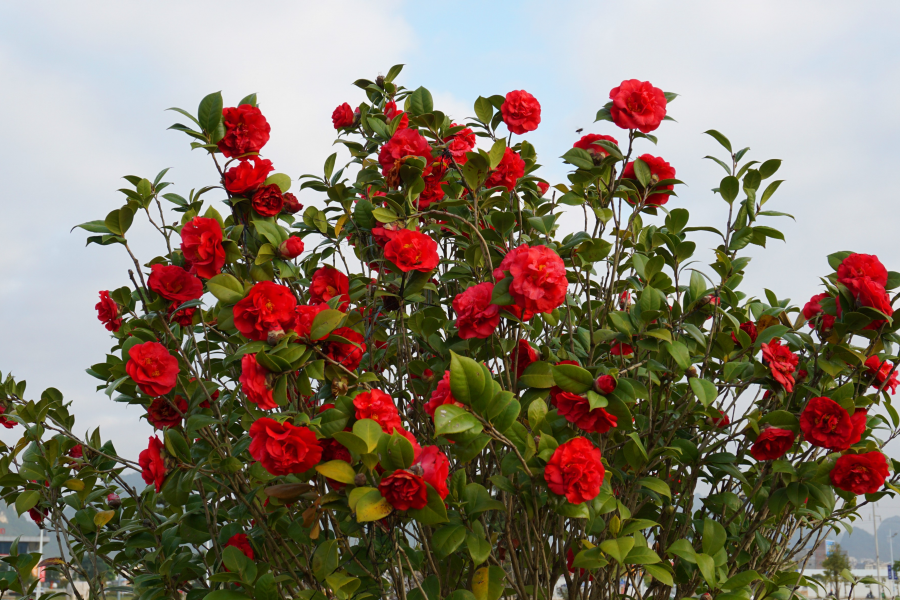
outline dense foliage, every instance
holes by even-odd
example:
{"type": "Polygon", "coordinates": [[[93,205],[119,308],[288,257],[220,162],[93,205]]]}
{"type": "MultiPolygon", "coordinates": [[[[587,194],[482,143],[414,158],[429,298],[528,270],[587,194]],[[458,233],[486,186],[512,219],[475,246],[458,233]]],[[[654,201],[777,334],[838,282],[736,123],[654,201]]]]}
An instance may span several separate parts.
{"type": "MultiPolygon", "coordinates": [[[[763,299],[740,292],[749,247],[784,237],[766,222],[785,214],[769,210],[780,160],[754,161],[715,130],[725,176],[712,194],[729,207],[724,227],[691,224],[676,195],[675,167],[650,153],[675,95],[634,79],[615,87],[596,121],[617,135],[585,134],[562,158],[570,170],[567,183],[551,186],[540,177],[535,148],[522,138],[541,124],[540,102],[524,90],[475,100],[473,117],[459,124],[435,108],[429,91],[398,86],[399,65],[374,81],[356,81],[366,101],[337,107],[332,118],[343,151],[328,156],[322,173],[298,178],[315,205],[304,208],[289,190],[295,182],[262,156],[271,129],[253,94],[225,109],[221,94],[211,94],[174,129],[190,136],[192,148],[209,154],[216,175],[210,186],[177,195],[163,178],[126,177],[125,204],[100,221],[84,223],[89,243],[123,248],[135,263],[124,286],[99,294],[98,317],[112,336],[113,348],[88,370],[112,401],[140,405],[157,432],[137,462],[121,457],[98,430],[81,437],[64,395],[52,388],[32,400],[11,376],[3,382],[3,423],[23,434],[0,458],[2,497],[51,531],[72,559],[49,566],[90,580],[95,598],[109,591],[97,563],[126,577],[141,600],[187,595],[188,599],[365,598],[480,600],[548,598],[563,584],[568,598],[679,598],[704,594],[736,600],[791,597],[814,545],[866,503],[897,491],[896,465],[879,451],[900,426],[892,401],[898,336],[888,291],[900,286],[900,277],[872,256],[842,251],[822,263],[822,292],[801,308],[767,290],[763,299]],[[136,216],[160,235],[159,256],[136,257],[127,240],[136,216]],[[709,270],[692,260],[700,232],[716,244],[709,270]],[[556,234],[567,211],[584,228],[566,236],[556,234]],[[147,487],[134,490],[125,476],[140,471],[147,487]]],[[[0,585],[28,594],[39,557],[14,551],[0,585]]]]}

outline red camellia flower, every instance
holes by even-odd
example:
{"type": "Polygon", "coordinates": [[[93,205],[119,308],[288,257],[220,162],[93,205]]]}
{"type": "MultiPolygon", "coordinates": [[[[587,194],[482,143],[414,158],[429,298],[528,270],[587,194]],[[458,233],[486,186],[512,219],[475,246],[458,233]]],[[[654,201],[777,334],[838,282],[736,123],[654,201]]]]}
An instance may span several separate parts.
{"type": "Polygon", "coordinates": [[[294,194],[289,192],[284,192],[282,196],[284,203],[284,211],[290,214],[294,214],[298,212],[303,209],[303,205],[299,202],[294,194]]]}
{"type": "Polygon", "coordinates": [[[787,346],[783,346],[777,337],[767,344],[763,342],[762,347],[763,359],[768,365],[774,379],[784,387],[787,392],[792,392],[795,381],[792,375],[796,368],[799,361],[799,357],[791,352],[787,346]]]}
{"type": "Polygon", "coordinates": [[[147,449],[142,451],[139,455],[139,465],[142,470],[141,474],[144,482],[147,484],[154,484],[157,493],[159,493],[165,478],[167,470],[161,452],[164,446],[157,436],[149,437],[149,444],[147,449]]]}
{"type": "Polygon", "coordinates": [[[241,365],[242,371],[239,380],[242,390],[249,400],[263,410],[271,410],[277,408],[277,404],[274,400],[273,393],[267,379],[269,371],[260,365],[256,358],[256,354],[246,354],[241,357],[241,365]]]}
{"type": "Polygon", "coordinates": [[[404,229],[398,221],[387,224],[380,224],[372,229],[373,240],[382,248],[397,235],[398,232],[404,229]]]}
{"type": "Polygon", "coordinates": [[[408,115],[403,111],[399,110],[395,101],[391,100],[385,104],[383,112],[386,117],[392,122],[397,116],[401,117],[397,127],[398,130],[407,128],[409,121],[408,115]]]}
{"type": "Polygon", "coordinates": [[[249,434],[252,440],[249,446],[249,453],[256,460],[271,474],[278,476],[294,473],[303,473],[319,463],[322,453],[322,448],[313,431],[306,427],[299,427],[286,423],[280,423],[272,418],[263,417],[255,421],[250,427],[249,434]]]}
{"type": "Polygon", "coordinates": [[[853,253],[846,257],[839,266],[837,270],[838,282],[844,285],[853,295],[860,306],[874,308],[890,317],[893,312],[889,297],[885,289],[888,278],[887,270],[877,257],[877,256],[853,253]]]}
{"type": "Polygon", "coordinates": [[[439,264],[440,258],[437,252],[437,243],[429,236],[420,232],[407,229],[403,229],[398,231],[394,237],[384,246],[384,256],[398,267],[403,272],[415,271],[430,272],[439,264]]]}
{"type": "Polygon", "coordinates": [[[102,322],[108,331],[117,332],[120,328],[123,322],[119,315],[119,309],[118,305],[110,296],[109,291],[99,291],[100,301],[95,305],[98,315],[98,320],[102,322]]]}
{"type": "MultiPolygon", "coordinates": [[[[664,159],[647,154],[643,154],[638,158],[648,165],[651,175],[651,184],[655,184],[662,180],[675,178],[675,169],[667,162],[664,159]]],[[[659,193],[660,190],[670,190],[674,189],[674,184],[669,184],[664,186],[655,188],[657,191],[649,195],[645,201],[645,205],[660,206],[668,202],[670,195],[663,193],[659,193]]],[[[623,170],[622,178],[637,180],[634,168],[634,162],[630,161],[623,170]]],[[[629,203],[633,203],[629,199],[629,203]]]]}
{"type": "Polygon", "coordinates": [[[363,355],[366,350],[366,345],[363,341],[363,336],[352,329],[345,327],[340,327],[332,332],[334,335],[342,337],[352,342],[351,344],[335,341],[328,342],[323,345],[323,352],[332,360],[342,365],[349,370],[353,371],[358,368],[363,355]]]}
{"type": "Polygon", "coordinates": [[[512,191],[515,187],[518,180],[524,176],[525,172],[525,162],[518,154],[509,148],[506,148],[504,155],[497,167],[491,173],[485,182],[484,187],[491,188],[500,186],[505,187],[508,191],[512,191]]]}
{"type": "Polygon", "coordinates": [[[852,419],[848,412],[838,403],[828,397],[815,397],[810,400],[800,416],[800,427],[806,440],[812,445],[826,448],[833,451],[842,451],[859,441],[862,431],[855,427],[852,419]]]}
{"type": "Polygon", "coordinates": [[[610,355],[617,356],[627,356],[634,353],[633,347],[628,344],[617,342],[611,346],[610,355]]]}
{"type": "Polygon", "coordinates": [[[714,409],[719,413],[720,417],[718,418],[712,418],[711,421],[712,425],[717,428],[723,428],[728,427],[731,423],[730,418],[728,414],[718,409],[714,409]]]}
{"type": "Polygon", "coordinates": [[[266,217],[274,217],[281,213],[284,205],[284,198],[278,185],[274,184],[261,186],[253,195],[251,201],[252,208],[260,215],[266,217]]]}
{"type": "Polygon", "coordinates": [[[457,315],[457,326],[460,338],[465,339],[477,338],[482,339],[490,337],[499,325],[500,318],[499,313],[499,307],[490,303],[494,284],[486,282],[468,288],[463,292],[455,297],[452,304],[453,308],[457,315]]]}
{"type": "Polygon", "coordinates": [[[609,429],[617,426],[617,417],[600,408],[591,409],[588,400],[584,397],[567,391],[563,391],[555,396],[556,405],[561,416],[581,429],[587,432],[607,433],[609,429]]]}
{"type": "Polygon", "coordinates": [[[67,453],[69,457],[74,458],[83,458],[83,448],[82,444],[77,444],[70,449],[67,453]]]}
{"type": "Polygon", "coordinates": [[[416,129],[404,128],[396,131],[390,140],[383,145],[379,153],[378,159],[382,169],[382,174],[387,178],[392,171],[397,171],[405,158],[411,156],[423,156],[429,164],[432,159],[431,148],[426,139],[416,129]]]}
{"type": "Polygon", "coordinates": [[[379,491],[386,500],[397,510],[421,509],[427,505],[427,487],[424,479],[406,470],[396,470],[389,476],[382,479],[378,486],[379,491]]]}
{"type": "Polygon", "coordinates": [[[605,470],[601,462],[601,452],[586,438],[576,437],[558,446],[546,466],[544,476],[550,491],[558,495],[564,495],[571,504],[578,504],[592,500],[598,495],[605,476],[605,470]]]}
{"type": "Polygon", "coordinates": [[[772,460],[780,458],[790,449],[794,442],[796,435],[793,431],[771,427],[761,432],[751,447],[751,455],[758,461],[772,460]]]}
{"type": "Polygon", "coordinates": [[[414,464],[422,467],[423,471],[423,479],[437,491],[441,499],[445,499],[449,493],[449,489],[447,483],[449,479],[449,461],[444,453],[436,446],[426,446],[421,452],[414,464]]]}
{"type": "Polygon", "coordinates": [[[152,264],[151,273],[147,281],[148,287],[154,292],[166,299],[179,304],[202,297],[203,291],[203,284],[198,278],[182,268],[174,265],[152,264]]]}
{"type": "Polygon", "coordinates": [[[169,307],[167,315],[170,321],[177,323],[182,326],[185,327],[192,325],[194,316],[197,310],[197,307],[191,307],[175,312],[175,309],[179,306],[179,302],[173,302],[169,307]]]}
{"type": "Polygon", "coordinates": [[[594,387],[598,394],[608,395],[613,393],[617,386],[617,381],[612,375],[601,375],[596,379],[594,387]]]}
{"type": "Polygon", "coordinates": [[[607,141],[618,146],[617,140],[611,136],[596,134],[587,134],[578,141],[573,144],[573,147],[582,149],[592,154],[595,160],[600,161],[609,155],[608,151],[603,146],[593,143],[599,141],[607,141]]]}
{"type": "Polygon", "coordinates": [[[286,239],[279,247],[279,252],[282,258],[289,259],[295,258],[301,254],[305,248],[303,240],[295,235],[286,239]]]}
{"type": "Polygon", "coordinates": [[[184,415],[188,409],[188,405],[185,399],[180,396],[176,396],[177,407],[167,399],[163,397],[154,398],[147,410],[147,420],[157,429],[162,429],[165,427],[175,427],[180,425],[184,415]]]}
{"type": "Polygon", "coordinates": [[[541,196],[544,196],[546,194],[550,187],[548,183],[541,181],[536,183],[539,190],[541,196]]]}
{"type": "MultiPolygon", "coordinates": [[[[755,342],[758,336],[758,331],[756,325],[751,321],[747,321],[740,324],[740,330],[744,331],[750,337],[751,343],[755,342]]],[[[731,333],[732,341],[736,344],[738,343],[738,339],[735,333],[731,333]]]]}
{"type": "Polygon", "coordinates": [[[265,181],[273,169],[271,161],[257,156],[251,156],[246,160],[241,162],[236,166],[229,169],[224,173],[224,184],[227,191],[233,194],[240,195],[253,192],[259,188],[265,181]]]}
{"type": "Polygon", "coordinates": [[[443,405],[450,404],[462,407],[464,406],[455,399],[452,395],[450,384],[450,371],[445,371],[444,375],[437,385],[428,402],[424,405],[424,409],[429,416],[433,417],[437,408],[443,405]]]}
{"type": "Polygon", "coordinates": [[[357,420],[368,419],[376,421],[385,433],[391,433],[396,429],[403,429],[398,410],[391,396],[381,391],[373,389],[373,390],[359,394],[353,399],[353,404],[356,409],[355,414],[357,420]]]}
{"type": "Polygon", "coordinates": [[[885,481],[889,475],[887,460],[881,452],[874,451],[860,454],[846,454],[838,458],[830,474],[830,480],[835,487],[854,494],[860,495],[878,492],[883,486],[885,481]]]}
{"type": "Polygon", "coordinates": [[[147,342],[131,346],[128,353],[130,359],[126,364],[126,372],[144,393],[151,396],[159,396],[167,394],[175,387],[179,370],[178,362],[163,345],[157,342],[147,342]]]}
{"type": "Polygon", "coordinates": [[[872,387],[879,388],[890,389],[892,395],[896,394],[896,389],[900,383],[897,379],[897,371],[892,372],[894,365],[888,361],[881,361],[878,357],[873,355],[868,358],[865,363],[867,370],[866,376],[875,378],[872,383],[872,387]],[[890,373],[890,379],[887,378],[890,373]]]}
{"type": "Polygon", "coordinates": [[[224,248],[222,244],[223,236],[221,227],[218,221],[212,218],[194,217],[191,221],[185,224],[181,231],[181,249],[185,258],[190,264],[190,272],[204,279],[210,279],[220,272],[226,257],[224,248]]]}
{"type": "MultiPolygon", "coordinates": [[[[447,150],[458,165],[462,165],[466,163],[467,159],[466,153],[474,149],[476,142],[476,136],[471,128],[462,128],[454,134],[444,139],[447,143],[447,150]]],[[[452,123],[451,129],[458,126],[456,123],[452,123]]]]}
{"type": "Polygon", "coordinates": [[[666,113],[667,101],[664,94],[660,89],[654,87],[649,83],[634,79],[624,81],[617,87],[612,89],[609,96],[612,101],[610,112],[614,123],[622,129],[637,129],[646,134],[658,128],[666,113]]]}
{"type": "Polygon", "coordinates": [[[832,330],[836,317],[832,315],[825,314],[820,302],[823,299],[832,297],[827,293],[822,293],[813,296],[804,306],[802,311],[805,319],[809,320],[809,326],[820,331],[832,330]]]}
{"type": "Polygon", "coordinates": [[[516,379],[520,378],[522,374],[533,362],[537,361],[539,357],[537,353],[527,340],[520,339],[517,344],[516,348],[513,352],[513,356],[515,363],[515,371],[516,379]]]}
{"type": "Polygon", "coordinates": [[[235,108],[223,108],[223,122],[226,131],[225,135],[218,143],[218,148],[225,157],[231,158],[240,156],[248,153],[259,152],[268,141],[270,136],[270,126],[258,108],[245,103],[235,108]]]}
{"type": "Polygon", "coordinates": [[[313,275],[311,279],[310,290],[310,304],[318,304],[325,303],[332,298],[337,296],[341,297],[341,303],[339,309],[345,312],[349,309],[349,280],[346,275],[334,268],[326,265],[318,269],[313,275]]]}
{"type": "Polygon", "coordinates": [[[545,246],[530,246],[522,244],[508,253],[492,275],[498,281],[504,278],[504,272],[508,271],[513,278],[509,286],[509,292],[518,306],[528,312],[537,313],[549,313],[564,303],[568,284],[564,262],[556,252],[545,246]]]}
{"type": "MultiPolygon", "coordinates": [[[[302,339],[311,338],[311,327],[316,315],[330,307],[326,304],[321,304],[308,306],[306,305],[298,305],[296,308],[297,317],[295,330],[302,339]]],[[[325,336],[314,339],[311,341],[320,341],[330,334],[326,334],[325,336]]]]}
{"type": "Polygon", "coordinates": [[[448,165],[448,161],[443,158],[428,165],[423,173],[423,179],[425,183],[425,188],[421,193],[415,203],[418,209],[425,209],[431,205],[441,201],[446,195],[443,183],[443,179],[447,171],[448,165]]]}
{"type": "Polygon", "coordinates": [[[521,135],[531,131],[536,130],[541,121],[541,106],[534,96],[523,90],[508,92],[501,107],[502,119],[512,133],[521,135]]]}
{"type": "Polygon", "coordinates": [[[293,328],[295,324],[297,301],[290,289],[285,286],[268,281],[262,281],[255,284],[246,297],[239,301],[233,308],[234,322],[235,328],[250,340],[265,341],[271,331],[285,331],[293,328]]]}
{"type": "Polygon", "coordinates": [[[335,129],[340,129],[346,127],[352,126],[354,121],[354,111],[349,104],[345,102],[337,107],[333,112],[332,117],[333,125],[335,129]]]}
{"type": "Polygon", "coordinates": [[[224,545],[223,548],[234,547],[240,551],[248,558],[252,560],[254,559],[254,552],[247,535],[242,533],[234,534],[224,545]]]}
{"type": "Polygon", "coordinates": [[[2,416],[6,413],[7,407],[0,405],[0,425],[8,429],[11,429],[17,425],[18,423],[9,419],[8,417],[2,416]]]}

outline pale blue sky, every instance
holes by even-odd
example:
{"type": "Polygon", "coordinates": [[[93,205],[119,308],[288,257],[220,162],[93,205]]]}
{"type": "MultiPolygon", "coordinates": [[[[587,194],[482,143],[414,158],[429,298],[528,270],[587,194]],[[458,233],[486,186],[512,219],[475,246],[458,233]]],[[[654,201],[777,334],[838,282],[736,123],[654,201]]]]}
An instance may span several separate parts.
{"type": "MultiPolygon", "coordinates": [[[[431,89],[438,106],[459,119],[470,115],[474,98],[524,88],[541,100],[542,126],[526,137],[536,145],[548,181],[563,181],[565,171],[556,159],[578,138],[574,131],[618,134],[611,123],[591,124],[611,89],[625,78],[637,78],[682,95],[669,109],[678,123],[666,123],[659,129],[660,144],[639,149],[668,159],[687,184],[671,204],[691,209],[693,224],[721,224],[725,206],[709,193],[723,173],[703,156],[721,150],[702,131],[717,128],[758,159],[783,158],[778,178],[787,179],[770,208],[795,214],[799,221],[776,220],[788,239],[754,253],[746,290],[759,294],[765,284],[801,303],[817,290],[818,277],[827,273],[826,254],[845,249],[879,254],[890,269],[900,270],[894,232],[899,222],[893,173],[900,157],[895,141],[900,133],[900,38],[896,35],[900,6],[890,2],[566,2],[257,2],[74,2],[0,3],[0,75],[4,112],[0,161],[0,204],[6,224],[0,243],[0,371],[30,380],[32,393],[53,384],[75,400],[82,428],[99,426],[129,455],[144,447],[150,427],[137,423],[138,410],[111,405],[83,371],[110,348],[106,332],[93,317],[97,291],[125,284],[127,261],[119,248],[84,247],[84,234],[68,231],[74,224],[101,217],[120,204],[121,174],[151,176],[166,166],[179,193],[214,181],[206,158],[189,150],[185,136],[164,129],[177,120],[169,105],[194,110],[202,95],[222,88],[228,105],[255,91],[274,131],[265,155],[290,176],[319,171],[335,137],[329,117],[335,105],[364,98],[351,81],[385,72],[395,63],[407,63],[399,82],[431,89]]],[[[156,240],[135,230],[133,243],[143,261],[151,258],[156,240]]],[[[714,245],[711,238],[699,238],[700,247],[714,245]]]]}

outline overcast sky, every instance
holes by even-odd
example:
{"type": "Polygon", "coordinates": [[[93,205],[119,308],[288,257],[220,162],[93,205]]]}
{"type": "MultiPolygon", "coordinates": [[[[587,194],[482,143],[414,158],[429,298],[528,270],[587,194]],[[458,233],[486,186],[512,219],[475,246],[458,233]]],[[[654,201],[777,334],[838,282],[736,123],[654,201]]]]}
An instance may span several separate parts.
{"type": "MultiPolygon", "coordinates": [[[[800,304],[818,290],[818,278],[829,271],[824,256],[839,249],[878,254],[889,269],[900,270],[895,238],[897,186],[892,177],[900,158],[896,140],[900,131],[900,37],[896,36],[900,5],[889,2],[599,2],[557,2],[264,2],[8,2],[0,4],[0,75],[4,112],[0,154],[0,205],[5,223],[0,245],[0,370],[28,380],[32,395],[52,384],[74,400],[81,428],[100,426],[123,453],[133,456],[145,446],[150,429],[137,410],[111,404],[84,370],[110,350],[109,336],[95,318],[97,291],[127,284],[127,258],[119,247],[84,247],[85,234],[71,226],[102,217],[122,204],[123,174],[151,177],[166,166],[179,194],[215,181],[209,159],[189,149],[187,136],[165,129],[179,118],[165,108],[179,106],[194,112],[203,95],[222,89],[227,107],[254,91],[273,130],[265,155],[290,176],[319,171],[335,140],[330,114],[341,101],[355,105],[365,98],[351,82],[385,73],[395,63],[407,64],[398,83],[430,88],[438,107],[459,120],[470,115],[476,98],[524,88],[539,98],[543,109],[540,128],[526,137],[537,146],[544,178],[559,183],[566,173],[557,158],[578,139],[575,130],[624,136],[611,123],[591,123],[613,87],[633,77],[682,95],[669,108],[677,123],[663,123],[656,148],[646,141],[638,150],[666,158],[687,184],[670,204],[690,209],[692,224],[723,225],[726,206],[710,193],[724,173],[703,155],[722,151],[703,131],[717,128],[757,160],[784,159],[777,178],[787,180],[767,207],[796,215],[772,221],[788,238],[754,254],[744,289],[760,296],[765,285],[800,304]]],[[[129,233],[139,257],[146,262],[159,248],[142,226],[129,233]]],[[[699,246],[714,246],[713,238],[700,238],[699,246]]]]}

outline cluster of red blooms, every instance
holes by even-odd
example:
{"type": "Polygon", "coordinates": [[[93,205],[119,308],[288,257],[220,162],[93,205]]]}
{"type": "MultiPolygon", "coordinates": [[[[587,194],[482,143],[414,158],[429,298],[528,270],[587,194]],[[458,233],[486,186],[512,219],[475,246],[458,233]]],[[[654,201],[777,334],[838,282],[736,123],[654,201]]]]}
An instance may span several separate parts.
{"type": "MultiPolygon", "coordinates": [[[[493,281],[477,283],[452,299],[460,339],[491,338],[504,315],[527,321],[539,313],[551,313],[565,302],[568,285],[564,261],[547,246],[523,244],[509,250],[492,274],[493,281]],[[513,304],[492,304],[496,285],[507,291],[513,304]]],[[[331,266],[322,266],[311,277],[308,305],[301,305],[291,288],[269,281],[257,282],[233,308],[234,326],[247,340],[272,342],[292,330],[305,342],[318,343],[330,361],[356,371],[367,347],[362,334],[345,326],[332,332],[342,340],[312,339],[312,321],[335,298],[341,312],[350,310],[349,277],[331,266]]],[[[247,197],[252,210],[262,218],[302,209],[295,197],[266,182],[273,165],[258,154],[269,138],[269,125],[256,106],[243,105],[223,110],[226,134],[218,145],[221,153],[239,163],[225,172],[223,182],[230,195],[247,197]]],[[[445,198],[444,181],[449,169],[465,164],[476,143],[473,130],[455,125],[438,153],[391,99],[381,109],[395,131],[379,150],[378,161],[389,188],[400,187],[399,169],[412,159],[424,164],[425,189],[417,199],[420,211],[445,198]]],[[[377,488],[396,510],[421,509],[427,504],[429,486],[446,499],[449,461],[437,446],[422,447],[403,425],[394,400],[385,392],[370,390],[354,397],[355,418],[375,420],[385,433],[402,435],[413,447],[413,466],[386,474],[377,488]]],[[[215,218],[195,217],[181,229],[184,266],[153,264],[146,287],[169,303],[169,320],[187,327],[194,322],[196,307],[177,310],[183,303],[201,298],[204,280],[218,275],[225,263],[222,226],[215,218]]],[[[311,429],[264,416],[251,424],[249,454],[274,476],[305,473],[324,460],[352,460],[348,451],[334,440],[319,440],[311,429]]],[[[154,398],[148,409],[148,419],[158,428],[178,426],[189,407],[184,397],[165,398],[176,386],[180,362],[159,342],[150,341],[130,346],[126,371],[143,393],[154,398]]],[[[605,476],[600,450],[586,437],[575,437],[556,448],[543,473],[549,490],[576,505],[597,497],[605,476]]],[[[847,452],[865,433],[867,410],[859,407],[851,413],[828,397],[810,399],[800,417],[800,428],[807,443],[836,452],[847,452]]],[[[372,234],[385,259],[399,272],[431,272],[441,263],[436,240],[418,230],[393,223],[374,227],[372,234]]],[[[610,116],[618,127],[648,133],[658,128],[666,113],[666,95],[648,83],[629,79],[611,91],[610,116]]],[[[852,254],[838,268],[837,281],[860,307],[871,307],[889,316],[893,313],[886,290],[887,272],[875,256],[852,254]]],[[[887,462],[880,452],[841,455],[830,474],[834,486],[859,494],[878,491],[887,476],[887,462]]],[[[592,408],[589,398],[553,387],[549,399],[563,417],[584,432],[603,434],[618,426],[617,417],[600,407],[592,408]]],[[[276,410],[271,373],[250,353],[241,357],[240,386],[247,399],[261,410],[276,410]]],[[[541,122],[541,105],[530,93],[519,90],[508,93],[500,110],[509,132],[519,135],[535,130],[541,122]]],[[[762,345],[762,356],[774,381],[791,394],[800,358],[778,339],[762,345]]],[[[767,426],[758,436],[750,452],[759,461],[783,457],[796,441],[796,432],[767,426]]],[[[659,207],[667,202],[676,171],[663,159],[646,154],[639,157],[649,169],[654,189],[644,204],[659,207]]],[[[485,186],[513,190],[525,173],[525,160],[509,147],[498,165],[488,176],[485,186]]],[[[145,481],[160,490],[167,471],[163,444],[155,435],[139,460],[145,481]]],[[[873,356],[865,363],[873,386],[894,392],[898,384],[892,365],[873,356]]],[[[587,134],[574,144],[601,164],[618,140],[608,135],[587,134]]],[[[433,418],[442,405],[464,406],[453,398],[449,371],[444,373],[423,409],[433,418]]],[[[829,330],[840,315],[840,302],[835,298],[836,315],[826,315],[820,303],[827,293],[812,297],[803,313],[819,331],[829,330]]],[[[101,293],[97,317],[114,333],[123,325],[119,307],[106,291],[101,293]]],[[[520,340],[512,353],[512,368],[517,378],[540,356],[527,340],[520,340]]],[[[335,130],[351,131],[360,123],[359,111],[344,103],[331,115],[335,130]]],[[[594,392],[606,396],[616,393],[617,378],[602,374],[594,384],[594,392]]],[[[278,249],[283,258],[296,258],[303,250],[302,239],[291,237],[278,249]]],[[[254,557],[246,534],[236,534],[227,543],[254,557]]],[[[616,357],[633,354],[633,347],[617,342],[609,352],[616,357]]],[[[749,321],[739,327],[754,342],[758,336],[757,325],[749,321]]],[[[731,419],[720,410],[720,417],[709,421],[714,427],[728,427],[731,419]]],[[[623,177],[636,180],[634,161],[624,166],[623,177]]],[[[344,484],[328,480],[337,489],[344,484]]]]}

